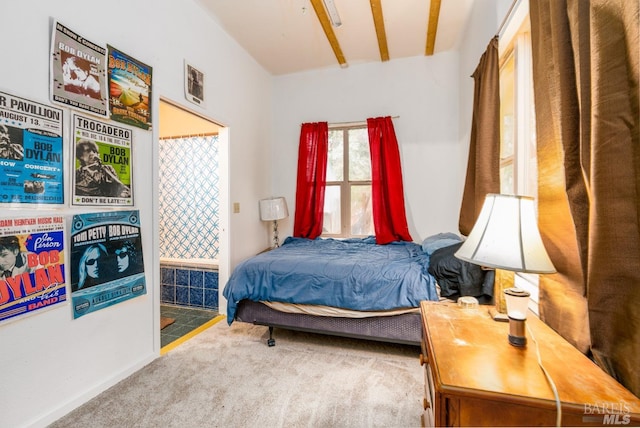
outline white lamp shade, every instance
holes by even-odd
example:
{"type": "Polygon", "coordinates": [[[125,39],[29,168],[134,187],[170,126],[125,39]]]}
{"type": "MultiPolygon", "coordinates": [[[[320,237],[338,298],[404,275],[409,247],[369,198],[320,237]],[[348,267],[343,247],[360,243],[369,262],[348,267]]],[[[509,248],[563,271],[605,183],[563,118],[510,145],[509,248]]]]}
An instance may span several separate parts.
{"type": "Polygon", "coordinates": [[[454,255],[460,259],[483,266],[513,271],[535,273],[554,273],[555,269],[543,245],[537,225],[534,201],[532,197],[495,194],[488,194],[477,220],[467,239],[454,255]]]}
{"type": "Polygon", "coordinates": [[[288,210],[285,198],[283,197],[274,197],[272,198],[263,199],[259,201],[260,219],[263,221],[270,221],[283,219],[288,217],[288,210]]]}

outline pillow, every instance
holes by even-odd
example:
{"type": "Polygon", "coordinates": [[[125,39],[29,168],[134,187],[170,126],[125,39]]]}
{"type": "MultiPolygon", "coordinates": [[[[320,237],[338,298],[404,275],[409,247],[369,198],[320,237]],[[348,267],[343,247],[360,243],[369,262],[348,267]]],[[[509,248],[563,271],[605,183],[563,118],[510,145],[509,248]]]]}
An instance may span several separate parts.
{"type": "Polygon", "coordinates": [[[461,237],[453,233],[448,232],[444,233],[439,233],[435,235],[430,236],[425,239],[422,244],[422,248],[425,253],[430,256],[437,250],[441,248],[446,247],[458,243],[462,241],[461,237]]]}

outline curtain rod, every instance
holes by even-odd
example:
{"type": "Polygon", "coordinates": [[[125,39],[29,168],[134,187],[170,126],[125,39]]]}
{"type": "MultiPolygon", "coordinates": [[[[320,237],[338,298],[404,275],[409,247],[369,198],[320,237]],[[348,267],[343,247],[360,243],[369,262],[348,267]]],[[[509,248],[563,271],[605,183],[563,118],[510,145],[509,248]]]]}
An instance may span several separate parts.
{"type": "Polygon", "coordinates": [[[197,137],[201,137],[216,136],[220,134],[216,132],[211,132],[213,133],[208,133],[190,134],[186,135],[170,136],[162,137],[158,138],[161,140],[176,139],[190,138],[197,137]]]}
{"type": "Polygon", "coordinates": [[[514,0],[509,8],[507,13],[496,33],[494,37],[499,37],[506,24],[511,17],[513,11],[514,11],[516,4],[521,0],[514,0]]]}
{"type": "MultiPolygon", "coordinates": [[[[366,120],[364,121],[343,122],[335,122],[329,123],[329,128],[333,127],[344,126],[353,126],[366,125],[366,120]]],[[[393,116],[390,118],[395,119],[396,119],[400,117],[401,116],[393,116]]]]}

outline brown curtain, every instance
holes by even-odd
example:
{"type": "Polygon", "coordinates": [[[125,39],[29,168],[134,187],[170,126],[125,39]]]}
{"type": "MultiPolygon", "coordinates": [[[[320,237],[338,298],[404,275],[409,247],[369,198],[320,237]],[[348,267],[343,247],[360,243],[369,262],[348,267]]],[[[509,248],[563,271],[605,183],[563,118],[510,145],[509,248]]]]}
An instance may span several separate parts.
{"type": "Polygon", "coordinates": [[[472,122],[467,169],[465,184],[459,218],[459,229],[461,234],[466,236],[471,231],[484,202],[486,194],[500,192],[499,172],[500,140],[500,98],[498,48],[498,39],[494,37],[489,44],[472,76],[475,84],[472,122]]]}
{"type": "Polygon", "coordinates": [[[530,6],[539,179],[539,224],[543,239],[558,273],[540,276],[540,312],[543,319],[584,352],[590,352],[596,362],[635,394],[640,395],[640,231],[640,181],[639,34],[639,2],[625,0],[530,0],[530,6]]]}

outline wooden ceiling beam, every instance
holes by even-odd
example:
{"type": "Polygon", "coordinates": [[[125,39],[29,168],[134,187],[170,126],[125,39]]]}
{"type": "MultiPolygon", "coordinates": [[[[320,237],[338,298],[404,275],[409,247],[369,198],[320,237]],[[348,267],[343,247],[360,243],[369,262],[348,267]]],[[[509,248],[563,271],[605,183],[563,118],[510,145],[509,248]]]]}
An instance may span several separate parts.
{"type": "Polygon", "coordinates": [[[315,12],[337,60],[341,67],[347,67],[347,62],[345,58],[328,16],[322,3],[322,0],[310,0],[315,12]]]}
{"type": "Polygon", "coordinates": [[[389,61],[389,54],[386,34],[384,22],[382,9],[381,0],[370,0],[370,4],[372,12],[378,43],[381,61],[389,61]]]}
{"type": "Polygon", "coordinates": [[[428,21],[427,36],[425,54],[427,56],[433,55],[438,24],[439,19],[439,15],[441,0],[430,0],[430,8],[428,21]]]}

